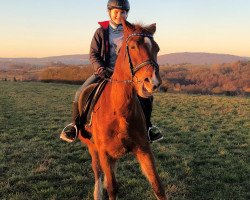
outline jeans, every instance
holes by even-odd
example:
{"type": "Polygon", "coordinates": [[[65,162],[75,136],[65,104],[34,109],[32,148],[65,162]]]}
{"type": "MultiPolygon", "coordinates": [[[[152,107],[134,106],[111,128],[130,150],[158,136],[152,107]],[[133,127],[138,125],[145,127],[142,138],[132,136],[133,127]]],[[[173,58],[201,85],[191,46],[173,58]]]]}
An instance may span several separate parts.
{"type": "Polygon", "coordinates": [[[99,81],[100,81],[101,78],[98,76],[94,74],[92,75],[85,81],[81,87],[79,87],[76,93],[74,98],[74,102],[78,102],[79,97],[81,93],[85,88],[91,84],[96,83],[99,81]]]}

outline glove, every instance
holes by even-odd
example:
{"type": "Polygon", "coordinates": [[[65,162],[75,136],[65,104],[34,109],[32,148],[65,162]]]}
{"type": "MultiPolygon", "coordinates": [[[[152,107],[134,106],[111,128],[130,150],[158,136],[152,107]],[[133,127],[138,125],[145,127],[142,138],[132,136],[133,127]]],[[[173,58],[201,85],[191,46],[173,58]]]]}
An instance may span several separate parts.
{"type": "Polygon", "coordinates": [[[106,72],[105,68],[103,67],[99,67],[101,68],[98,68],[96,72],[94,73],[101,78],[105,78],[106,72]]]}

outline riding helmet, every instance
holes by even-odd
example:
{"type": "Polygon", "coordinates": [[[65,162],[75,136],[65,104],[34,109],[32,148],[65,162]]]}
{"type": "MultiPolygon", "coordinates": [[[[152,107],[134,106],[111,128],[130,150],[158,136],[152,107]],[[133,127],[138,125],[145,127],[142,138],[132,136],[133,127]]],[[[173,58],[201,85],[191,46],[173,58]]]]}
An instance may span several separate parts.
{"type": "Polygon", "coordinates": [[[107,4],[107,8],[110,10],[115,8],[117,9],[126,10],[128,12],[130,9],[130,5],[128,0],[109,0],[107,4]]]}

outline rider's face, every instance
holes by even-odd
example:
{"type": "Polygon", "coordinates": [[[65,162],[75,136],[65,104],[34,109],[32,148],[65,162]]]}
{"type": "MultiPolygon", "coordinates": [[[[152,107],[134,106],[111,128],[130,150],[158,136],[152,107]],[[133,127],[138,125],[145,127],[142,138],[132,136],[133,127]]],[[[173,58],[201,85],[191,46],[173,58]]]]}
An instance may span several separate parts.
{"type": "Polygon", "coordinates": [[[126,19],[127,17],[127,12],[125,10],[117,9],[113,8],[115,9],[112,9],[108,12],[110,12],[110,16],[111,20],[117,24],[121,24],[121,19],[122,17],[126,19]]]}

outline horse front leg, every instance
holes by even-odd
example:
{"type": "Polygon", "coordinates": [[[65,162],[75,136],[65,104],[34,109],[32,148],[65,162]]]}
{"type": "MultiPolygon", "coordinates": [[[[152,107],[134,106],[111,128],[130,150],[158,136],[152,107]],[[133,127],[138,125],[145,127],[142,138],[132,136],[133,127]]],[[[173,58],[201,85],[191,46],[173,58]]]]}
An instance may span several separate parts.
{"type": "Polygon", "coordinates": [[[118,185],[115,176],[115,166],[116,160],[112,159],[106,152],[102,151],[100,153],[99,151],[99,156],[102,169],[105,177],[104,178],[104,186],[107,191],[109,199],[110,200],[116,200],[117,196],[118,189],[118,185]]]}
{"type": "Polygon", "coordinates": [[[90,152],[92,159],[92,167],[94,174],[95,179],[94,196],[94,200],[101,200],[103,195],[102,178],[102,173],[99,160],[98,153],[96,149],[95,149],[91,151],[90,152]]]}
{"type": "Polygon", "coordinates": [[[93,196],[94,196],[94,200],[101,200],[103,195],[102,190],[103,192],[102,181],[102,172],[99,159],[98,152],[94,144],[88,139],[84,138],[80,136],[80,140],[83,141],[81,142],[87,145],[89,153],[90,153],[92,160],[92,169],[94,173],[95,180],[95,184],[93,196]]]}
{"type": "Polygon", "coordinates": [[[154,158],[152,152],[150,148],[148,151],[144,151],[140,149],[135,152],[134,152],[140,164],[142,170],[144,174],[148,180],[152,187],[157,199],[162,200],[167,200],[168,198],[165,193],[164,187],[163,186],[161,182],[158,174],[156,170],[154,158]]]}

